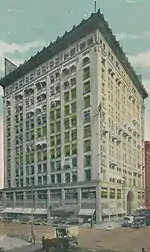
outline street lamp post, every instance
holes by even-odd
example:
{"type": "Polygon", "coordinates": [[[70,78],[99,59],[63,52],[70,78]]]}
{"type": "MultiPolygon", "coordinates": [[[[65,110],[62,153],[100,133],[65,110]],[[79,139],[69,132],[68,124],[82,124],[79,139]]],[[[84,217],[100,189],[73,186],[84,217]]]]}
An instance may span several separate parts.
{"type": "MultiPolygon", "coordinates": [[[[93,210],[91,206],[91,229],[94,225],[93,218],[93,210]]],[[[93,193],[90,193],[90,199],[92,200],[94,197],[93,193]]]]}
{"type": "Polygon", "coordinates": [[[123,176],[122,179],[122,186],[123,200],[123,208],[125,211],[125,176],[123,176]]]}

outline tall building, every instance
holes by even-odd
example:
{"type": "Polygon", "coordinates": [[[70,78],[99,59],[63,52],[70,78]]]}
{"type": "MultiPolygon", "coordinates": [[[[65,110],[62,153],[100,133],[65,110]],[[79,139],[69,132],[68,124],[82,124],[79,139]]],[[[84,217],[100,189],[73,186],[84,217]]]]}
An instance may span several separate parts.
{"type": "Polygon", "coordinates": [[[134,71],[100,11],[91,15],[89,19],[83,21],[52,43],[0,81],[0,85],[4,88],[4,118],[5,164],[5,176],[3,196],[6,214],[30,214],[33,207],[35,214],[47,214],[48,217],[59,214],[90,216],[95,213],[97,224],[103,216],[131,213],[137,206],[144,204],[144,160],[142,151],[144,146],[144,100],[148,96],[142,85],[141,80],[134,71]]]}
{"type": "Polygon", "coordinates": [[[150,141],[145,141],[145,203],[146,207],[150,207],[150,141]]]}

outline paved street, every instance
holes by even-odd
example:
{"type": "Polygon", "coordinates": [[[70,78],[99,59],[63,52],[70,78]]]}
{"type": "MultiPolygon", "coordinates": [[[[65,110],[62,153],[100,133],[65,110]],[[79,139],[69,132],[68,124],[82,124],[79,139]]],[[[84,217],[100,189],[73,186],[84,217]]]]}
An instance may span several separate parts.
{"type": "Polygon", "coordinates": [[[21,248],[16,248],[12,250],[8,250],[8,252],[34,252],[42,250],[41,249],[41,244],[37,243],[39,244],[32,245],[34,244],[29,244],[25,246],[19,247],[21,248]]]}
{"type": "Polygon", "coordinates": [[[12,238],[4,236],[0,237],[0,247],[2,247],[6,250],[10,250],[10,249],[12,250],[13,248],[20,247],[27,245],[28,245],[28,243],[20,239],[12,238]]]}
{"type": "MultiPolygon", "coordinates": [[[[150,239],[149,241],[150,233],[150,228],[146,226],[146,228],[137,229],[125,228],[120,228],[109,231],[92,229],[88,228],[80,228],[79,231],[79,243],[80,247],[90,249],[97,249],[102,248],[110,250],[115,250],[125,252],[141,252],[141,248],[144,247],[148,250],[150,250],[150,239]]],[[[23,225],[12,223],[8,224],[8,223],[3,226],[3,229],[1,226],[0,232],[6,233],[12,235],[12,234],[20,236],[23,234],[26,237],[30,235],[30,225],[23,225]]],[[[35,226],[36,239],[40,241],[43,234],[47,233],[51,233],[52,227],[44,226],[35,226]]]]}

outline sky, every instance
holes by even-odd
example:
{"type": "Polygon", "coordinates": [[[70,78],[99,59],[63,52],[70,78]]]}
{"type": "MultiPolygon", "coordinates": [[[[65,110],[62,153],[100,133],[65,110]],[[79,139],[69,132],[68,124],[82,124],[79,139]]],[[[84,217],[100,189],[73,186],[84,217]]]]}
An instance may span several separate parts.
{"type": "MultiPolygon", "coordinates": [[[[24,1],[16,0],[0,0],[0,77],[4,76],[4,57],[7,57],[18,65],[27,59],[55,39],[63,34],[65,30],[70,30],[75,25],[79,24],[83,18],[87,19],[94,10],[94,0],[28,0],[24,1]]],[[[150,0],[97,0],[97,8],[99,8],[104,15],[110,26],[120,43],[132,64],[138,74],[142,74],[143,78],[143,84],[150,94],[150,16],[149,12],[150,8],[150,0]]],[[[0,171],[3,171],[3,160],[2,127],[3,123],[2,108],[2,91],[0,88],[0,171]]],[[[150,127],[150,97],[145,101],[146,111],[146,130],[145,139],[150,141],[150,131],[148,130],[150,127]]],[[[3,173],[0,173],[0,188],[2,185],[3,173]]]]}

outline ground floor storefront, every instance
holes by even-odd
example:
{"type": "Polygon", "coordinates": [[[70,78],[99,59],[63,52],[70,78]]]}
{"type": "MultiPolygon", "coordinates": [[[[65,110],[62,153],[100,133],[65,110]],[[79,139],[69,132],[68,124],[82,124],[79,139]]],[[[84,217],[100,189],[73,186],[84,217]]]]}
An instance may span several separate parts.
{"type": "Polygon", "coordinates": [[[15,188],[12,191],[6,190],[3,191],[3,210],[0,211],[4,218],[21,218],[19,219],[28,218],[34,215],[34,219],[43,218],[49,221],[55,218],[61,218],[64,220],[68,219],[73,220],[79,220],[85,222],[93,222],[98,224],[103,220],[107,218],[118,216],[122,216],[125,214],[131,214],[142,202],[142,198],[138,199],[138,189],[131,190],[130,188],[125,189],[112,187],[110,188],[105,185],[98,182],[93,182],[86,184],[84,183],[76,185],[64,185],[59,187],[35,188],[24,188],[23,190],[15,188]]]}

